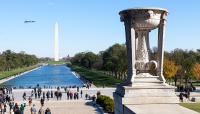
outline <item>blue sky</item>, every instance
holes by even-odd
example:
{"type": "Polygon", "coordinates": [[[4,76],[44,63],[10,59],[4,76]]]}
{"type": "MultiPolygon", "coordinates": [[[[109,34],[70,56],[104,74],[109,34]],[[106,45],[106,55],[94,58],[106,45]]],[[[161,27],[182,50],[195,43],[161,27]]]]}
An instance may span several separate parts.
{"type": "MultiPolygon", "coordinates": [[[[165,49],[168,51],[178,48],[195,50],[200,48],[200,40],[199,36],[200,30],[200,13],[199,0],[153,0],[0,0],[0,50],[1,52],[7,49],[10,49],[16,52],[24,51],[27,53],[34,54],[40,57],[53,57],[53,33],[54,25],[56,21],[59,23],[59,28],[60,56],[62,57],[70,54],[72,57],[76,52],[89,51],[97,52],[104,50],[115,43],[125,43],[124,25],[120,21],[118,13],[124,9],[136,7],[159,7],[168,9],[169,12],[167,26],[165,44],[165,49]],[[36,20],[36,23],[23,23],[27,19],[36,20]]],[[[151,47],[156,46],[156,30],[151,35],[151,47]]]]}

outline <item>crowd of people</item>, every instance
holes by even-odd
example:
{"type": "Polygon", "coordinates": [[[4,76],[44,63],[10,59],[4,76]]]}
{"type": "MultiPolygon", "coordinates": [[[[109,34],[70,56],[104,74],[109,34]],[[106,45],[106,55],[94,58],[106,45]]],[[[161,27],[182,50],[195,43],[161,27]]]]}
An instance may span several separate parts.
{"type": "Polygon", "coordinates": [[[51,89],[52,90],[42,91],[42,88],[34,88],[31,92],[31,96],[27,96],[27,94],[25,91],[22,96],[22,97],[24,101],[28,99],[30,103],[32,102],[32,98],[39,99],[43,99],[44,101],[47,100],[47,101],[51,99],[56,98],[57,100],[61,100],[64,93],[65,95],[66,93],[67,99],[68,100],[70,100],[75,99],[73,100],[79,99],[80,96],[82,99],[83,93],[82,89],[80,92],[79,87],[77,87],[76,91],[72,91],[71,88],[67,88],[67,87],[64,88],[64,92],[60,90],[62,89],[59,86],[56,91],[54,91],[51,89]]]}
{"type": "Polygon", "coordinates": [[[0,87],[0,113],[3,114],[7,111],[7,106],[9,105],[10,110],[11,110],[15,107],[17,106],[15,104],[14,106],[14,101],[13,103],[14,99],[13,95],[11,98],[8,94],[12,94],[12,88],[6,88],[2,87],[1,89],[0,87]]]}
{"type": "MultiPolygon", "coordinates": [[[[76,89],[73,87],[64,87],[63,90],[61,91],[62,88],[58,87],[57,88],[56,90],[52,89],[47,90],[47,89],[44,90],[40,87],[36,87],[32,89],[31,92],[23,92],[22,97],[23,100],[21,104],[16,102],[15,101],[12,91],[14,90],[11,88],[0,88],[0,114],[5,114],[6,112],[10,112],[10,114],[24,114],[24,110],[29,106],[31,114],[51,114],[51,112],[50,108],[48,108],[44,109],[45,103],[50,100],[60,100],[64,99],[69,100],[77,100],[81,98],[84,99],[83,97],[83,93],[82,89],[79,88],[81,87],[76,87],[76,89]],[[34,100],[40,101],[40,105],[41,105],[39,109],[37,109],[35,104],[31,102],[34,100]],[[64,93],[66,97],[64,98],[62,98],[63,96],[64,93]]],[[[89,94],[85,93],[85,99],[88,100],[95,100],[96,97],[93,94],[92,98],[89,94]]],[[[86,87],[88,90],[91,86],[91,84],[87,82],[86,87]]]]}

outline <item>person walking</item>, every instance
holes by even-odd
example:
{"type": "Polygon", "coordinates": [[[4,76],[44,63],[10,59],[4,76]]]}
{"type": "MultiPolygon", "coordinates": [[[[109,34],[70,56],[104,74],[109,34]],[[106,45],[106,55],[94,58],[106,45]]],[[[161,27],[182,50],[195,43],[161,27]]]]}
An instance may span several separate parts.
{"type": "Polygon", "coordinates": [[[182,103],[183,101],[183,95],[182,91],[179,95],[179,99],[182,103]]]}
{"type": "Polygon", "coordinates": [[[20,106],[20,110],[21,114],[24,114],[25,104],[21,104],[20,106]]]}
{"type": "Polygon", "coordinates": [[[6,111],[7,107],[6,103],[4,103],[4,110],[3,110],[5,114],[7,110],[6,111]]]}
{"type": "Polygon", "coordinates": [[[44,107],[44,99],[42,97],[40,101],[42,107],[43,105],[44,107]]]}
{"type": "Polygon", "coordinates": [[[43,106],[41,106],[40,110],[39,108],[38,114],[45,114],[45,109],[44,111],[43,106]]]}
{"type": "Polygon", "coordinates": [[[29,100],[29,106],[31,106],[32,102],[32,98],[30,96],[28,100],[29,100]]]}
{"type": "Polygon", "coordinates": [[[36,114],[37,112],[36,107],[35,109],[35,105],[34,103],[30,110],[31,112],[31,114],[36,114]]]}
{"type": "Polygon", "coordinates": [[[21,114],[20,110],[17,103],[15,103],[15,105],[13,109],[14,114],[21,114]]]}
{"type": "Polygon", "coordinates": [[[45,114],[51,114],[51,112],[49,108],[48,108],[45,110],[45,114]]]}

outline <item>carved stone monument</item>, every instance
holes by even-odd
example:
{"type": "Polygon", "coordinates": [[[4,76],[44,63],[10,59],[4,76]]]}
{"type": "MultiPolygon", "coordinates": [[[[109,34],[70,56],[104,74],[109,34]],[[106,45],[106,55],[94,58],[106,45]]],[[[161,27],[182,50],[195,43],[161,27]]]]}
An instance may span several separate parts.
{"type": "Polygon", "coordinates": [[[121,21],[124,22],[125,27],[126,41],[127,50],[128,58],[128,75],[126,81],[118,86],[116,90],[113,95],[115,103],[115,114],[128,114],[126,108],[127,110],[127,105],[151,104],[160,103],[179,103],[178,99],[174,92],[175,88],[166,84],[165,83],[165,79],[163,75],[163,66],[164,50],[164,46],[165,28],[166,24],[167,10],[159,8],[136,8],[124,10],[120,12],[121,21]],[[153,30],[158,28],[158,53],[157,60],[150,60],[150,54],[149,33],[153,30]],[[155,76],[150,73],[153,71],[157,72],[155,76]]]}

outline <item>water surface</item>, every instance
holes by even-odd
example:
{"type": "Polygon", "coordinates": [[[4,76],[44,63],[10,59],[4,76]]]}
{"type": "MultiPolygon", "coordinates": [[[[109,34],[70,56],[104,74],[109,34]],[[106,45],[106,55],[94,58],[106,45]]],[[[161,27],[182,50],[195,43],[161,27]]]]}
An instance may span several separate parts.
{"type": "Polygon", "coordinates": [[[27,73],[15,78],[1,84],[2,86],[6,86],[19,88],[27,88],[34,87],[38,84],[42,87],[53,87],[74,86],[83,86],[83,84],[80,79],[73,75],[70,69],[70,68],[67,67],[63,65],[61,66],[44,66],[38,69],[31,72],[27,73]]]}

